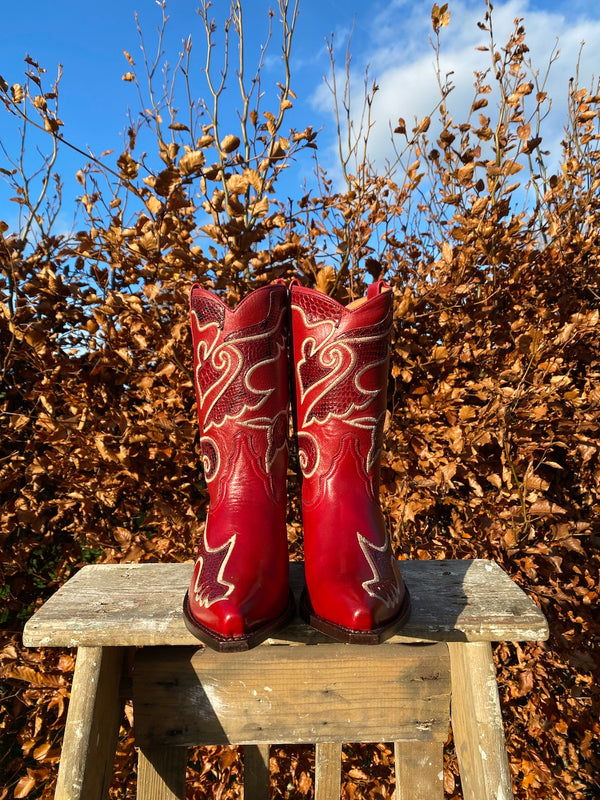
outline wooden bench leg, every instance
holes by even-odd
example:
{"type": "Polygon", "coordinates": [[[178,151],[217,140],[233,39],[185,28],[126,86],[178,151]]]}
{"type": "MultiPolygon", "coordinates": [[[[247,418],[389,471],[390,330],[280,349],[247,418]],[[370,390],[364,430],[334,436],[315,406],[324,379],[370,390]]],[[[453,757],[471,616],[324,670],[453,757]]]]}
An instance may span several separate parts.
{"type": "Polygon", "coordinates": [[[268,800],[270,792],[270,747],[267,743],[266,745],[244,745],[243,750],[244,776],[244,800],[268,800]]]}
{"type": "Polygon", "coordinates": [[[77,652],[76,663],[55,794],[55,800],[106,800],[111,782],[118,734],[123,706],[119,696],[119,688],[124,649],[115,647],[80,647],[77,652]]]}
{"type": "Polygon", "coordinates": [[[513,800],[512,785],[506,749],[503,725],[492,650],[489,642],[448,642],[451,661],[452,689],[451,712],[453,731],[463,792],[465,800],[513,800]]]}
{"type": "Polygon", "coordinates": [[[141,747],[138,752],[137,800],[185,800],[185,788],[187,757],[187,747],[157,746],[155,747],[141,747]]]}
{"type": "Polygon", "coordinates": [[[315,750],[315,800],[339,800],[341,791],[341,771],[342,743],[317,743],[315,750]]]}
{"type": "Polygon", "coordinates": [[[395,743],[395,754],[396,800],[443,800],[443,743],[439,742],[401,741],[395,743]]]}

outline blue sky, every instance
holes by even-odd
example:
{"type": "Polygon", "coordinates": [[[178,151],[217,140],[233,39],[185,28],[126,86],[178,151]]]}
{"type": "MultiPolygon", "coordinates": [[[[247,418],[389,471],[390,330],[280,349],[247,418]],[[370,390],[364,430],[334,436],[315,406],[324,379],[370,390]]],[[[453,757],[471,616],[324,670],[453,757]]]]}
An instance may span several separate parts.
{"type": "MultiPolygon", "coordinates": [[[[120,152],[120,136],[127,123],[127,108],[138,108],[134,87],[121,79],[129,67],[122,52],[127,49],[136,61],[140,61],[140,48],[134,15],[137,10],[149,47],[155,44],[155,30],[162,14],[153,0],[105,0],[101,3],[85,3],[80,0],[31,0],[27,3],[2,0],[2,29],[0,33],[0,73],[9,85],[22,81],[24,55],[29,54],[47,69],[48,81],[55,75],[60,62],[63,66],[60,114],[66,139],[97,154],[113,149],[112,164],[120,152]]],[[[371,136],[371,158],[382,163],[389,154],[389,123],[401,116],[409,122],[428,113],[434,105],[437,91],[429,38],[431,2],[399,0],[367,2],[355,0],[301,0],[292,61],[293,88],[298,97],[289,123],[299,130],[310,124],[319,129],[320,159],[334,170],[334,129],[330,95],[322,79],[330,69],[325,40],[333,33],[337,58],[343,64],[347,39],[352,30],[352,74],[354,91],[360,95],[366,64],[380,87],[374,107],[375,124],[371,136]]],[[[574,74],[582,39],[586,42],[581,58],[580,83],[590,88],[592,75],[600,74],[600,5],[592,0],[504,0],[494,3],[494,22],[498,42],[504,42],[515,17],[524,17],[533,62],[543,72],[551,52],[558,45],[560,56],[552,69],[548,87],[554,105],[548,125],[549,143],[556,149],[560,140],[569,77],[574,74]]],[[[442,35],[442,69],[453,71],[456,88],[452,98],[455,120],[468,109],[472,97],[473,69],[485,67],[486,54],[474,50],[485,38],[476,23],[486,13],[484,0],[450,0],[451,22],[442,35]]],[[[173,64],[185,37],[192,35],[198,75],[203,60],[204,34],[193,0],[168,0],[167,9],[170,19],[163,57],[173,64]]],[[[266,30],[267,11],[275,3],[264,0],[248,0],[244,5],[248,34],[248,61],[254,59],[266,30]]],[[[57,166],[65,182],[64,226],[68,226],[69,213],[79,189],[74,175],[84,162],[83,156],[63,152],[57,166]]],[[[301,197],[303,180],[311,178],[311,163],[305,160],[288,172],[284,189],[292,197],[301,197]]],[[[0,108],[0,140],[11,155],[17,155],[16,126],[0,108]]],[[[278,39],[275,35],[265,69],[264,85],[279,79],[278,39]]],[[[4,186],[0,186],[0,219],[12,220],[15,214],[4,186]]],[[[229,3],[214,0],[213,11],[218,19],[229,3]]],[[[0,167],[6,164],[4,153],[0,151],[0,167]]],[[[238,99],[231,90],[231,105],[238,99]]]]}

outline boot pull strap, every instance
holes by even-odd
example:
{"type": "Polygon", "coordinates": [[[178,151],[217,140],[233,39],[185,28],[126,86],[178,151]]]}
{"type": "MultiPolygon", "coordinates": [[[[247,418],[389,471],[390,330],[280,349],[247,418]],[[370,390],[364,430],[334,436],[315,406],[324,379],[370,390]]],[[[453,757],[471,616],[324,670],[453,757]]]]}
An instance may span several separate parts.
{"type": "Polygon", "coordinates": [[[368,285],[367,292],[367,299],[370,299],[380,294],[384,291],[389,290],[389,287],[384,280],[380,280],[372,283],[368,285]]]}

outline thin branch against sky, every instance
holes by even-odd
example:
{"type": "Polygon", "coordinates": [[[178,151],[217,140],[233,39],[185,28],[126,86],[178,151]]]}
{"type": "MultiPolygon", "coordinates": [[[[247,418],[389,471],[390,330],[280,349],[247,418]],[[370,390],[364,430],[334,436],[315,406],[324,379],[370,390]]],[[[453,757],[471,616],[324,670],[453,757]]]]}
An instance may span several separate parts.
{"type": "MultiPolygon", "coordinates": [[[[388,130],[400,115],[409,122],[429,114],[438,96],[433,53],[429,41],[431,30],[431,3],[388,2],[360,3],[356,0],[302,0],[292,56],[293,89],[297,97],[291,123],[301,129],[309,124],[320,131],[319,148],[324,166],[334,169],[335,128],[332,99],[323,79],[330,67],[326,41],[332,34],[342,62],[349,34],[353,30],[351,76],[358,95],[362,89],[366,66],[379,87],[372,109],[373,126],[369,143],[369,156],[379,165],[393,154],[388,130]]],[[[21,7],[14,2],[3,9],[3,37],[0,73],[9,84],[21,81],[27,53],[48,70],[49,79],[62,63],[64,72],[61,84],[61,116],[65,138],[98,156],[106,150],[114,150],[113,161],[118,157],[129,106],[136,109],[137,99],[130,84],[121,80],[128,67],[123,50],[141,59],[134,12],[149,40],[154,35],[162,13],[156,5],[136,0],[106,0],[100,16],[96,7],[68,0],[58,3],[39,3],[24,21],[21,7]]],[[[557,45],[560,53],[547,82],[553,105],[546,131],[548,149],[559,149],[567,99],[568,80],[574,75],[579,60],[580,84],[590,87],[600,40],[600,8],[584,0],[510,0],[493,4],[497,40],[503,43],[516,17],[523,17],[534,67],[543,72],[557,45]]],[[[485,39],[477,24],[485,12],[484,0],[462,0],[450,3],[451,22],[442,39],[440,68],[451,75],[455,87],[450,102],[456,119],[466,113],[472,98],[473,70],[489,67],[489,55],[475,49],[485,39]]],[[[166,4],[170,20],[164,44],[164,60],[174,65],[184,39],[191,35],[196,51],[203,47],[200,21],[188,2],[172,0],[166,4]]],[[[79,189],[74,176],[83,165],[83,156],[62,150],[55,165],[64,181],[65,226],[70,224],[72,206],[79,189]]],[[[248,59],[258,51],[267,33],[269,1],[252,2],[253,13],[246,15],[249,39],[246,47],[248,59]]],[[[283,185],[287,194],[294,199],[303,194],[305,181],[311,183],[312,164],[308,158],[289,170],[283,185]]],[[[19,140],[16,124],[12,130],[9,117],[3,117],[0,139],[9,153],[14,152],[19,140]]],[[[265,66],[276,74],[279,52],[272,48],[265,66]]],[[[5,186],[1,185],[0,196],[4,218],[10,217],[5,186]]]]}

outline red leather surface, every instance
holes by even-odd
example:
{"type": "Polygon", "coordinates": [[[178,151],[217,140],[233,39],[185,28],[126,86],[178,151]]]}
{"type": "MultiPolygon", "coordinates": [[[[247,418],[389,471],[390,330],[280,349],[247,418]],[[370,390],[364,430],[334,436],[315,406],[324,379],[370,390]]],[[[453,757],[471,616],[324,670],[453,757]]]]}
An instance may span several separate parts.
{"type": "Polygon", "coordinates": [[[389,359],[389,338],[392,322],[392,292],[380,284],[373,284],[364,300],[348,309],[321,292],[295,285],[291,289],[293,358],[295,371],[296,411],[299,454],[303,475],[302,500],[306,580],[311,605],[317,615],[342,627],[365,632],[383,626],[398,615],[404,599],[405,588],[392,551],[379,501],[379,462],[386,408],[386,393],[389,359]]]}
{"type": "Polygon", "coordinates": [[[189,611],[194,620],[220,637],[241,637],[281,615],[288,604],[288,554],[286,534],[286,479],[288,455],[287,291],[284,285],[276,284],[256,289],[232,309],[200,286],[193,286],[190,297],[195,382],[204,472],[211,500],[205,528],[200,537],[197,557],[188,595],[189,611]]]}

